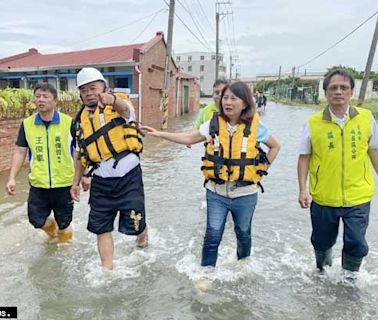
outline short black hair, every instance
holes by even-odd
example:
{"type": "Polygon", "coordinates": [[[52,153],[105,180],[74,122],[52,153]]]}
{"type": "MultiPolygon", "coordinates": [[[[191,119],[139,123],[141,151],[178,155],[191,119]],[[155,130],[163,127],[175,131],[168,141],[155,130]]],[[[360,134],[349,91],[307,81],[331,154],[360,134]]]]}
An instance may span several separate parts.
{"type": "Polygon", "coordinates": [[[37,90],[48,91],[53,95],[54,99],[56,99],[58,98],[57,91],[55,87],[49,83],[45,82],[36,84],[34,89],[33,94],[35,94],[37,90]]]}
{"type": "Polygon", "coordinates": [[[214,88],[222,84],[227,85],[228,85],[228,81],[226,80],[220,79],[218,79],[214,82],[213,87],[214,88]]]}
{"type": "Polygon", "coordinates": [[[355,83],[354,79],[346,70],[342,69],[335,69],[335,70],[326,75],[323,81],[323,90],[326,91],[328,87],[332,77],[338,75],[343,77],[349,80],[352,91],[354,89],[355,83]]]}

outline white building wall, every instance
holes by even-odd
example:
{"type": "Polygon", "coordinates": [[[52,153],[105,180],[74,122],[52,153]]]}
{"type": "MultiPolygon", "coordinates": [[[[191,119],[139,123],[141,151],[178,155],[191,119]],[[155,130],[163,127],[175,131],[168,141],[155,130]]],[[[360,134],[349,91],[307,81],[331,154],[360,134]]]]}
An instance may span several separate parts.
{"type": "MultiPolygon", "coordinates": [[[[180,66],[180,71],[194,75],[200,79],[201,87],[201,92],[205,95],[212,95],[212,88],[215,81],[215,74],[216,64],[215,53],[203,52],[188,52],[184,53],[177,53],[175,57],[175,62],[180,66]]],[[[223,55],[220,58],[220,65],[219,78],[225,79],[225,72],[223,62],[223,55]]]]}

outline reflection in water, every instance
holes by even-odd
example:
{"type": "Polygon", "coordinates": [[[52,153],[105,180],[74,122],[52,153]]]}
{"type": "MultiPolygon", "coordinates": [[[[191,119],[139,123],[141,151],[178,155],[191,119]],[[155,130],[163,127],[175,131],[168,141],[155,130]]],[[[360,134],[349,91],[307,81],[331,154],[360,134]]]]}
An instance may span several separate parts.
{"type": "MultiPolygon", "coordinates": [[[[371,250],[363,266],[357,289],[340,285],[340,267],[341,241],[336,244],[334,266],[324,275],[317,275],[309,238],[310,232],[309,211],[300,209],[297,203],[296,163],[297,147],[303,121],[314,111],[298,107],[287,107],[270,103],[262,118],[282,144],[281,151],[264,182],[266,193],[260,194],[253,224],[253,252],[250,258],[237,262],[235,254],[236,246],[231,223],[227,224],[216,269],[200,268],[200,255],[205,226],[205,192],[200,170],[203,147],[200,143],[190,149],[169,142],[146,137],[142,161],[146,197],[147,217],[150,228],[150,246],[142,250],[135,248],[135,238],[123,236],[115,232],[115,271],[107,272],[100,268],[95,236],[86,231],[88,208],[88,194],[84,193],[80,203],[75,205],[74,218],[74,241],[70,247],[44,244],[44,235],[29,225],[26,215],[26,169],[18,179],[18,198],[3,197],[0,201],[0,233],[1,259],[0,306],[18,306],[19,319],[236,319],[374,319],[378,317],[376,309],[378,294],[378,233],[375,198],[372,205],[371,225],[367,235],[371,250]]],[[[190,129],[195,115],[170,121],[170,130],[178,131],[190,129]]],[[[1,175],[0,180],[4,187],[7,176],[1,175]]]]}

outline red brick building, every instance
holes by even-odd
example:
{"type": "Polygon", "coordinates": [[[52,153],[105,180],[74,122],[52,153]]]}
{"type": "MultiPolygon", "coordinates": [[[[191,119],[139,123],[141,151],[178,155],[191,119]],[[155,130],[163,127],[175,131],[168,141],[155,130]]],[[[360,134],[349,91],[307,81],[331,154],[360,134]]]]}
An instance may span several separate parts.
{"type": "MultiPolygon", "coordinates": [[[[155,37],[145,43],[53,54],[40,54],[37,49],[31,49],[27,52],[5,58],[0,59],[0,88],[10,87],[19,88],[33,88],[37,82],[48,82],[61,90],[76,90],[76,74],[82,67],[91,66],[98,68],[103,74],[111,87],[129,93],[137,114],[137,118],[145,124],[152,124],[159,125],[161,117],[160,104],[160,97],[163,86],[166,49],[163,33],[158,32],[155,37]]],[[[169,113],[169,117],[176,117],[189,112],[194,112],[199,109],[200,89],[199,81],[195,76],[179,72],[178,68],[172,58],[170,66],[169,113]]],[[[22,119],[2,119],[0,123],[0,143],[3,149],[8,151],[0,154],[0,172],[10,168],[11,158],[19,126],[22,119]]]]}
{"type": "MultiPolygon", "coordinates": [[[[98,68],[108,81],[109,86],[130,94],[139,120],[146,124],[152,124],[158,122],[161,117],[160,104],[160,97],[163,86],[166,46],[163,33],[159,31],[150,41],[143,43],[78,51],[50,54],[41,54],[37,49],[33,48],[24,53],[0,59],[0,88],[10,87],[21,88],[33,88],[37,82],[48,82],[54,85],[58,90],[76,90],[76,74],[82,67],[89,66],[98,68]]],[[[197,111],[199,107],[200,88],[198,79],[192,75],[180,73],[176,64],[172,58],[170,66],[169,113],[169,117],[179,116],[184,113],[197,111]]]]}

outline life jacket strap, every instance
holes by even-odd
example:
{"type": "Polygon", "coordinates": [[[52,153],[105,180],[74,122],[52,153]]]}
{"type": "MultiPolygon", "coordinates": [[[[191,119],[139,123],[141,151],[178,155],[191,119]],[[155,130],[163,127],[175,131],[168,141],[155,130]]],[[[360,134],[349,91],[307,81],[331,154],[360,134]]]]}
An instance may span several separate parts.
{"type": "Polygon", "coordinates": [[[117,126],[122,125],[126,123],[126,121],[125,119],[121,117],[118,117],[113,119],[100,128],[91,135],[85,139],[85,144],[88,145],[94,142],[102,136],[106,135],[110,130],[117,126]]]}

